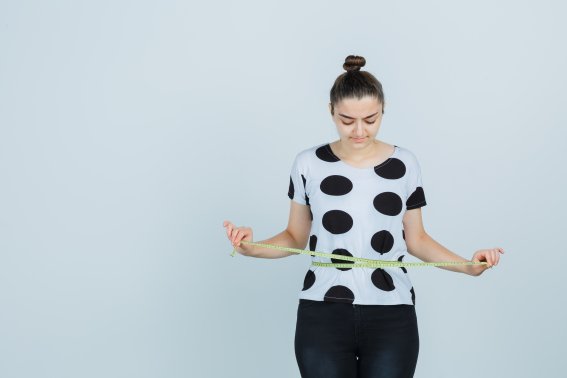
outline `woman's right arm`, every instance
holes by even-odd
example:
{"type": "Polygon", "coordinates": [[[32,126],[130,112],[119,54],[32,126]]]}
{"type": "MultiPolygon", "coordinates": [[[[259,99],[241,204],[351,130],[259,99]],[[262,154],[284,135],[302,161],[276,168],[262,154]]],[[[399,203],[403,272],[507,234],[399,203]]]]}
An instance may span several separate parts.
{"type": "MultiPolygon", "coordinates": [[[[288,225],[285,230],[270,238],[259,242],[265,244],[272,244],[291,248],[304,249],[307,244],[311,227],[310,206],[301,204],[291,199],[290,209],[288,225]]],[[[253,233],[251,227],[236,227],[230,221],[225,221],[223,225],[225,226],[228,238],[239,253],[246,256],[265,258],[282,258],[296,253],[279,250],[271,248],[267,248],[245,244],[240,244],[241,240],[253,242],[253,233]]]]}

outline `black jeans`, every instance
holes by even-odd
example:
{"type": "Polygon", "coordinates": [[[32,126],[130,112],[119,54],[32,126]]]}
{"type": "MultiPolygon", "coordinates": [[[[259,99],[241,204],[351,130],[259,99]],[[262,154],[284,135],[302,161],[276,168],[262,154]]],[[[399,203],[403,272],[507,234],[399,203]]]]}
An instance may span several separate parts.
{"type": "Polygon", "coordinates": [[[415,306],[406,304],[388,305],[356,305],[338,302],[329,302],[300,299],[297,312],[297,320],[294,344],[296,358],[302,378],[400,378],[413,377],[415,371],[419,349],[419,339],[415,306]]]}

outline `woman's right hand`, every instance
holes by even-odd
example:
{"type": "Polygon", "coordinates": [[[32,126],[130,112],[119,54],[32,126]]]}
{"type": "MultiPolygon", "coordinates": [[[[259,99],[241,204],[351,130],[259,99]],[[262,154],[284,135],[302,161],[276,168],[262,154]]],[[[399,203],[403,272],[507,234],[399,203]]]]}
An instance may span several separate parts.
{"type": "Polygon", "coordinates": [[[469,274],[474,276],[478,276],[488,269],[492,268],[499,263],[500,255],[504,253],[503,248],[498,247],[490,249],[482,249],[475,252],[471,261],[476,262],[486,262],[486,265],[470,266],[469,269],[469,274]]]}
{"type": "Polygon", "coordinates": [[[248,256],[251,254],[251,246],[246,245],[239,243],[243,240],[253,242],[253,230],[249,227],[237,227],[229,221],[225,220],[222,225],[226,228],[227,236],[236,251],[243,255],[248,256]]]}

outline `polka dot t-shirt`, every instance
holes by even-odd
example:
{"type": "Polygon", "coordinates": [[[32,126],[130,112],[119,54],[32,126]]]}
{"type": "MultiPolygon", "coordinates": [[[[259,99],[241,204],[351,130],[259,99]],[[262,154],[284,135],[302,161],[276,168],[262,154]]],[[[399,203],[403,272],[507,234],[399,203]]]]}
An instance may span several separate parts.
{"type": "MultiPolygon", "coordinates": [[[[387,159],[375,167],[358,168],[345,163],[332,152],[329,142],[303,150],[297,154],[292,165],[288,193],[289,198],[303,205],[309,206],[312,223],[309,240],[309,250],[372,259],[400,261],[408,254],[402,222],[405,212],[426,205],[419,163],[415,155],[410,150],[394,145],[394,153],[387,159]]],[[[363,267],[343,268],[310,266],[305,276],[302,290],[298,298],[358,304],[415,304],[415,292],[406,269],[402,267],[368,268],[363,267]]],[[[312,261],[339,263],[348,263],[350,261],[313,256],[312,261]]]]}

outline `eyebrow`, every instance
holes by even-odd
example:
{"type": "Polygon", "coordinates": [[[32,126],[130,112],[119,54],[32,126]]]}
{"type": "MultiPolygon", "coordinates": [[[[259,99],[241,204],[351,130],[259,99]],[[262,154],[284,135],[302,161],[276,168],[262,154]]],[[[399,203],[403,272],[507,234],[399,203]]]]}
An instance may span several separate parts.
{"type": "MultiPolygon", "coordinates": [[[[350,119],[355,119],[355,118],[347,116],[343,114],[339,113],[340,116],[350,119]]],[[[380,112],[377,112],[375,113],[363,118],[363,119],[367,119],[379,113],[380,112]]]]}

